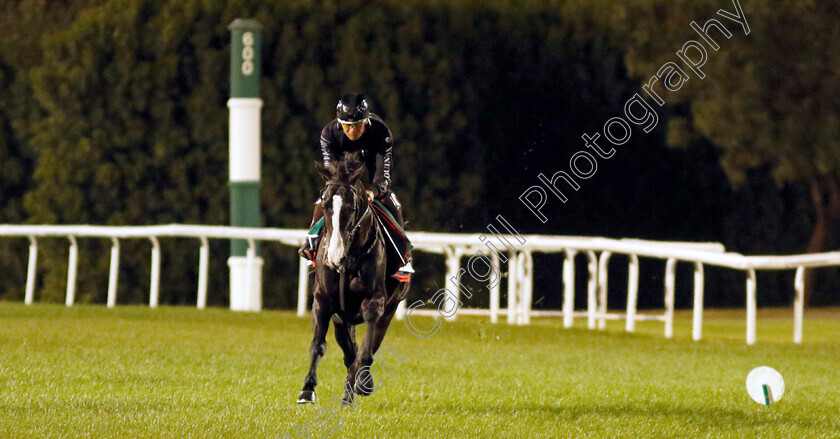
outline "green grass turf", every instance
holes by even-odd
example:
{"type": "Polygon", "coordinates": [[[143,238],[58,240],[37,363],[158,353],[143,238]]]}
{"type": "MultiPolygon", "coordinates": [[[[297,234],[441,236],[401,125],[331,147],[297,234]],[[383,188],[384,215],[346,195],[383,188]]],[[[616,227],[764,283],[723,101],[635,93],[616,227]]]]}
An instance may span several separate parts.
{"type": "MultiPolygon", "coordinates": [[[[310,424],[311,437],[442,438],[563,438],[572,437],[773,438],[840,437],[840,312],[807,310],[803,345],[793,345],[790,310],[759,311],[757,346],[744,345],[744,311],[706,312],[703,342],[690,341],[690,313],[678,313],[674,340],[663,339],[661,322],[639,322],[636,334],[624,334],[622,321],[611,322],[606,332],[584,330],[585,319],[576,320],[574,329],[564,330],[560,319],[536,319],[531,326],[490,325],[486,318],[466,318],[444,323],[437,335],[423,339],[412,336],[403,323],[395,321],[386,339],[408,362],[388,361],[395,375],[376,379],[380,388],[370,397],[359,399],[357,411],[340,408],[328,423],[342,422],[334,433],[315,435],[316,412],[338,407],[329,399],[340,394],[345,374],[339,350],[330,331],[327,354],[320,367],[317,405],[300,406],[293,403],[308,367],[309,319],[296,318],[291,312],[236,313],[221,309],[119,307],[0,304],[0,438],[280,438],[291,432],[292,424],[310,424]],[[767,408],[748,399],[744,385],[747,372],[760,365],[772,366],[784,375],[787,389],[781,401],[767,408]]],[[[430,318],[417,318],[418,326],[431,327],[430,318]]]]}

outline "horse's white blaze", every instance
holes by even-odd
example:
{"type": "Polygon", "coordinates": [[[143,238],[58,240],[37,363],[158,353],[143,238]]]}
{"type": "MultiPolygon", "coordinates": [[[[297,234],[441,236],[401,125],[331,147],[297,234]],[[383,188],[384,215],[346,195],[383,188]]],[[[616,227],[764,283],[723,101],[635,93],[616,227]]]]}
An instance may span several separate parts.
{"type": "Polygon", "coordinates": [[[327,252],[327,264],[337,266],[344,255],[344,244],[341,236],[339,223],[342,200],[339,195],[333,195],[333,202],[332,231],[330,235],[329,244],[327,252]]]}

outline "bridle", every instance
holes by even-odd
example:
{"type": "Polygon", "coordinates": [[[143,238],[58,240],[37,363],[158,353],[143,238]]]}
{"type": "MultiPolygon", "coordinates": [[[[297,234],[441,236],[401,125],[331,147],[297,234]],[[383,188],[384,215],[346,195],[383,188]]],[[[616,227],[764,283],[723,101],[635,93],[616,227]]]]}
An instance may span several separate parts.
{"type": "MultiPolygon", "coordinates": [[[[351,184],[330,182],[325,185],[328,187],[345,187],[350,189],[355,198],[360,198],[366,201],[364,207],[365,210],[359,216],[359,208],[358,203],[354,202],[353,205],[353,217],[356,221],[356,223],[347,236],[345,243],[345,256],[349,258],[349,250],[353,242],[356,235],[363,224],[364,217],[372,212],[369,201],[367,203],[365,194],[359,194],[355,186],[351,184]]],[[[340,273],[345,270],[345,266],[341,266],[336,270],[340,273]]]]}
{"type": "MultiPolygon", "coordinates": [[[[353,207],[354,216],[356,223],[348,235],[344,245],[344,255],[348,262],[335,268],[339,276],[339,294],[341,317],[345,324],[349,324],[346,314],[345,299],[345,295],[347,272],[347,268],[350,264],[350,249],[358,231],[361,227],[364,219],[366,215],[372,214],[373,211],[370,206],[370,202],[367,202],[365,194],[360,195],[354,185],[343,183],[326,183],[326,187],[348,187],[353,194],[355,198],[362,198],[365,202],[365,210],[360,217],[358,203],[354,202],[353,207]]],[[[339,233],[333,229],[332,233],[339,233]]]]}

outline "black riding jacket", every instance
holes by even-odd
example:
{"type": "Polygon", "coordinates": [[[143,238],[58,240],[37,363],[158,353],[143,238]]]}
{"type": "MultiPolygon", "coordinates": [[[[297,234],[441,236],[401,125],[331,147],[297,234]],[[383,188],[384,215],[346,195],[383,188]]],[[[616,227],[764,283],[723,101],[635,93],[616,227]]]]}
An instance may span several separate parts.
{"type": "Polygon", "coordinates": [[[362,136],[354,142],[345,136],[340,124],[336,119],[327,124],[321,132],[320,145],[325,165],[342,160],[345,152],[357,152],[360,159],[364,162],[371,180],[374,196],[378,199],[384,198],[390,195],[391,183],[392,150],[393,138],[390,130],[380,117],[374,114],[370,114],[369,121],[362,136]]]}

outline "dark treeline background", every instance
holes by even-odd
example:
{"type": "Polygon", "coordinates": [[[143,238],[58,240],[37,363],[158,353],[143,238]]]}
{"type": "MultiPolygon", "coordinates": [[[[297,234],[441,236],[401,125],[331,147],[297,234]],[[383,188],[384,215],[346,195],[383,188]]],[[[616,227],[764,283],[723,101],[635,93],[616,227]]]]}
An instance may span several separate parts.
{"type": "MultiPolygon", "coordinates": [[[[785,75],[805,75],[812,66],[801,64],[837,32],[826,27],[811,44],[807,34],[783,47],[776,28],[813,29],[812,17],[835,13],[827,3],[784,14],[760,2],[742,2],[753,32],[746,37],[736,24],[720,18],[735,35],[710,57],[705,81],[695,80],[660,112],[659,126],[648,135],[639,130],[565,204],[550,200],[545,210],[550,219],[543,225],[517,201],[520,193],[537,182],[537,174],[567,170],[570,155],[584,148],[580,135],[600,131],[665,59],[678,62],[674,52],[695,35],[688,23],[710,19],[718,8],[733,10],[731,2],[574,2],[455,1],[449,2],[271,0],[262,2],[182,0],[11,0],[3,2],[0,56],[0,223],[143,225],[178,223],[223,225],[228,223],[227,155],[228,151],[229,23],[238,17],[255,18],[264,25],[261,93],[263,100],[262,224],[269,227],[303,228],[308,225],[313,201],[321,184],[314,170],[321,126],[333,118],[336,98],[346,91],[365,91],[396,137],[394,183],[412,230],[477,233],[501,213],[522,233],[531,233],[723,242],[729,250],[752,254],[785,254],[836,248],[838,158],[836,152],[837,106],[818,99],[810,104],[778,97],[836,96],[808,76],[796,81],[802,89],[783,89],[785,75]]],[[[199,242],[163,239],[162,304],[194,304],[199,242]]],[[[295,296],[297,258],[292,248],[266,244],[264,302],[266,307],[291,307],[295,296]]],[[[80,240],[78,302],[105,302],[109,241],[80,240]]],[[[119,303],[147,301],[150,245],[143,240],[122,240],[119,303]]],[[[38,301],[62,301],[66,280],[67,244],[64,239],[40,240],[38,301]]],[[[22,301],[26,271],[26,239],[1,239],[0,244],[0,298],[22,301]]],[[[743,273],[707,268],[706,299],[710,306],[737,306],[744,303],[743,273]]],[[[559,256],[536,256],[536,307],[560,307],[559,256]]],[[[227,305],[227,242],[212,242],[210,304],[227,305]]],[[[792,273],[759,275],[759,302],[765,306],[792,302],[792,273]]],[[[442,258],[419,254],[414,296],[427,298],[442,284],[442,258]]],[[[664,263],[644,261],[639,305],[661,306],[664,263]]],[[[837,271],[823,270],[815,282],[811,304],[838,304],[837,271]]],[[[617,255],[612,265],[610,306],[623,306],[627,264],[617,255]]],[[[678,306],[691,304],[689,272],[678,271],[678,306]]]]}

